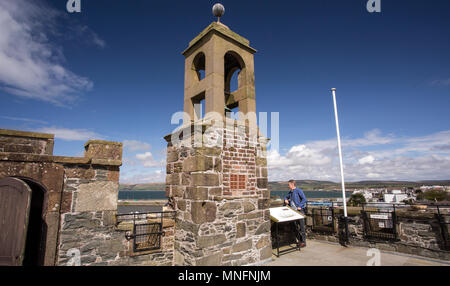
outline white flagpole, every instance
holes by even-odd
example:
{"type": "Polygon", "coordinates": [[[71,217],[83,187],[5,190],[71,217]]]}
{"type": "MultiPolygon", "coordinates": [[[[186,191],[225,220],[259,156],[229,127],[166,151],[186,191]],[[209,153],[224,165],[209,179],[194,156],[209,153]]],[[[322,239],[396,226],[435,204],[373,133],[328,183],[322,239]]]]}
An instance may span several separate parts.
{"type": "Polygon", "coordinates": [[[345,186],[344,177],[343,166],[342,153],[341,148],[340,135],[338,117],[336,99],[335,93],[336,89],[332,87],[331,91],[332,91],[334,107],[336,125],[337,135],[338,146],[340,163],[341,178],[342,190],[343,201],[344,211],[344,217],[347,217],[347,210],[346,201],[345,186]]]}

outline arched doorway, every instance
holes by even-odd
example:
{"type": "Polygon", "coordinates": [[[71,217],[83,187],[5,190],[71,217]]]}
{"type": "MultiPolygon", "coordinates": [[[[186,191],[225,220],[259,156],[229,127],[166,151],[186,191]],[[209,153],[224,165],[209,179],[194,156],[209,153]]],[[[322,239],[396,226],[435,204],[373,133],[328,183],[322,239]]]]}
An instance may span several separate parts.
{"type": "Polygon", "coordinates": [[[0,265],[44,265],[45,245],[47,230],[45,219],[47,195],[46,189],[40,184],[30,179],[24,178],[15,178],[10,177],[0,179],[0,230],[0,265]]]}
{"type": "Polygon", "coordinates": [[[23,181],[28,184],[32,191],[32,196],[31,201],[27,235],[23,265],[44,265],[45,248],[46,244],[47,226],[45,220],[47,201],[47,193],[45,187],[38,183],[25,178],[19,178],[23,181]]]}

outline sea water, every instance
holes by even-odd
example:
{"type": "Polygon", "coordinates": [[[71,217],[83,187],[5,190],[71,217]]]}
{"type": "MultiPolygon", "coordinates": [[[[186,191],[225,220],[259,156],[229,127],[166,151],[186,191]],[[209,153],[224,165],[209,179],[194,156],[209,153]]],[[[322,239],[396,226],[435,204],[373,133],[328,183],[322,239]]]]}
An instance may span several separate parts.
{"type": "MultiPolygon", "coordinates": [[[[166,200],[166,195],[165,191],[158,191],[142,190],[137,191],[119,191],[119,200],[166,200]]],[[[342,197],[342,191],[304,191],[305,195],[307,199],[322,198],[338,198],[342,197]]],[[[279,191],[271,191],[271,196],[277,196],[283,198],[289,191],[277,190],[279,191]]],[[[349,197],[351,193],[347,193],[347,197],[349,197]]]]}

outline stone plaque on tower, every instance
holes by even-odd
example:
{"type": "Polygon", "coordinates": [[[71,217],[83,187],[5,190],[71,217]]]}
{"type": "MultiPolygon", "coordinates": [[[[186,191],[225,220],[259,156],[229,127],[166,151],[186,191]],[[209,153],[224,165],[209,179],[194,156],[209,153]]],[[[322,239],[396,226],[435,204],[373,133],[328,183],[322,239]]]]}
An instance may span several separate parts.
{"type": "MultiPolygon", "coordinates": [[[[266,150],[267,139],[260,134],[256,121],[254,66],[253,54],[257,51],[251,47],[248,40],[237,34],[218,21],[212,23],[190,42],[188,47],[183,53],[185,60],[184,115],[182,126],[164,138],[168,141],[167,158],[166,193],[170,203],[177,213],[175,229],[174,265],[257,265],[269,261],[272,253],[270,233],[270,194],[268,188],[266,150]],[[231,82],[237,78],[237,85],[231,82]],[[231,111],[238,111],[238,116],[231,111]]],[[[213,12],[218,18],[223,15],[224,9],[214,7],[213,12]]]]}

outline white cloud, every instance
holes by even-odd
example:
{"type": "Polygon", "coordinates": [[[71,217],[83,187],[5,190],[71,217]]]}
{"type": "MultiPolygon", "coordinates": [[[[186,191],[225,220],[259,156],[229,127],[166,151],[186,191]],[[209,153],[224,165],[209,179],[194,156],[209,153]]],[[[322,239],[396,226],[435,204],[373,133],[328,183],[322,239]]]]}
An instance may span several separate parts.
{"type": "MultiPolygon", "coordinates": [[[[156,159],[153,153],[147,150],[151,149],[151,145],[147,143],[135,140],[124,140],[124,151],[123,164],[121,170],[121,177],[120,179],[121,183],[140,183],[163,182],[165,181],[165,160],[160,160],[156,159]],[[132,154],[132,153],[139,150],[147,152],[132,154]]],[[[165,158],[166,153],[161,154],[157,152],[157,157],[163,156],[165,158]]]]}
{"type": "Polygon", "coordinates": [[[54,134],[56,139],[59,139],[67,141],[86,141],[92,139],[104,139],[103,136],[102,136],[95,132],[84,129],[72,129],[62,128],[48,127],[44,127],[37,130],[36,129],[37,132],[48,133],[54,134]]]}
{"type": "Polygon", "coordinates": [[[144,167],[159,167],[164,165],[164,161],[156,161],[151,152],[146,152],[141,154],[136,154],[136,157],[144,167]]]}
{"type": "Polygon", "coordinates": [[[127,148],[130,152],[139,151],[145,151],[151,149],[151,145],[147,143],[135,140],[124,140],[123,142],[124,148],[127,148]]]}
{"type": "Polygon", "coordinates": [[[367,164],[374,163],[372,162],[376,159],[371,155],[367,155],[369,156],[366,156],[358,160],[359,164],[367,164]]]}
{"type": "Polygon", "coordinates": [[[137,153],[136,158],[142,161],[144,160],[148,160],[153,159],[153,154],[152,156],[151,152],[146,152],[142,154],[138,154],[137,153]]]}
{"type": "MultiPolygon", "coordinates": [[[[369,131],[361,138],[342,138],[344,170],[346,180],[353,181],[371,179],[388,180],[414,180],[437,179],[449,179],[448,171],[450,167],[450,130],[418,137],[399,137],[391,134],[385,136],[378,130],[369,131]]],[[[274,181],[285,180],[292,178],[299,179],[310,179],[340,181],[339,161],[336,138],[310,142],[293,146],[284,154],[280,154],[276,151],[270,151],[268,155],[269,179],[274,181]]]]}
{"type": "Polygon", "coordinates": [[[135,174],[129,174],[121,172],[120,181],[120,183],[131,184],[148,183],[165,182],[165,178],[166,174],[160,169],[156,170],[155,170],[147,172],[143,172],[135,174]]]}
{"type": "Polygon", "coordinates": [[[147,152],[143,153],[137,154],[132,158],[126,156],[123,160],[123,164],[121,169],[120,182],[123,183],[144,183],[161,182],[165,182],[165,178],[166,174],[165,169],[165,160],[159,160],[161,161],[156,160],[151,152],[147,152]]]}
{"type": "Polygon", "coordinates": [[[367,176],[367,178],[374,179],[380,178],[380,174],[374,173],[368,173],[367,176]]]}
{"type": "MultiPolygon", "coordinates": [[[[93,86],[92,81],[85,77],[75,74],[63,65],[65,60],[61,49],[51,37],[59,35],[57,21],[62,18],[61,13],[50,7],[43,1],[29,1],[21,0],[7,1],[1,0],[0,5],[0,88],[9,93],[17,96],[41,100],[62,106],[72,103],[80,92],[89,91],[93,86]]],[[[87,34],[97,46],[104,46],[104,42],[92,31],[87,34]]]]}

